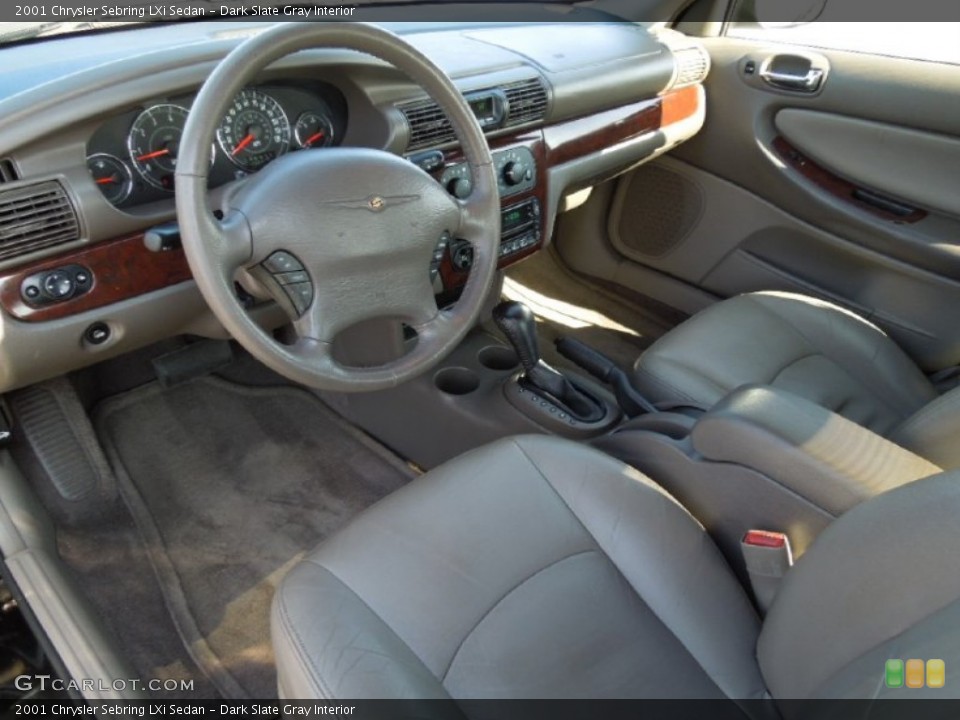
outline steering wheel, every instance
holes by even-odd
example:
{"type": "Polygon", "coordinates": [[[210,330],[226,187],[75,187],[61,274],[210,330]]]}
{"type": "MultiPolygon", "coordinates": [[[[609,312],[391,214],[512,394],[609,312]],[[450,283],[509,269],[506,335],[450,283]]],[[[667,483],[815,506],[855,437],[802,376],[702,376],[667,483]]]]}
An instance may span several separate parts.
{"type": "Polygon", "coordinates": [[[190,112],[181,141],[176,172],[176,207],[184,250],[197,285],[213,313],[238,342],[263,363],[293,381],[321,389],[339,391],[379,390],[397,385],[427,370],[451,351],[475,323],[496,273],[500,218],[496,176],[487,142],[470,108],[449,77],[422,53],[388,30],[361,23],[283,23],[244,42],[221,62],[203,85],[190,112]],[[472,174],[472,192],[464,201],[453,198],[426,172],[401,157],[375,149],[341,147],[286,153],[249,178],[223,202],[223,219],[218,222],[208,206],[207,183],[215,130],[236,94],[267,65],[293,52],[316,47],[347,48],[372,55],[395,66],[425,90],[450,119],[472,174]],[[337,362],[330,351],[336,334],[359,322],[382,316],[407,323],[418,333],[415,347],[403,357],[377,367],[349,367],[337,362]],[[452,309],[438,311],[429,272],[431,257],[444,235],[469,241],[473,249],[473,265],[460,299],[452,309]],[[290,312],[297,340],[283,345],[258,326],[239,302],[233,284],[243,270],[265,281],[261,284],[290,312]]]}

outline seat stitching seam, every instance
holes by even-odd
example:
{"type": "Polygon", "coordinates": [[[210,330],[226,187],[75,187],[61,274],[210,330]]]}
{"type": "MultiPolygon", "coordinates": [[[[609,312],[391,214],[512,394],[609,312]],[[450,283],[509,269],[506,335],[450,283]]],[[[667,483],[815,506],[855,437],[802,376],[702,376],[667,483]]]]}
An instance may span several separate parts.
{"type": "Polygon", "coordinates": [[[294,625],[288,611],[284,590],[281,588],[278,599],[279,603],[281,620],[285,628],[293,637],[297,651],[296,656],[302,667],[307,670],[309,675],[326,699],[331,699],[335,697],[329,687],[322,678],[320,672],[306,648],[304,641],[294,625]]]}
{"type": "Polygon", "coordinates": [[[566,561],[580,556],[599,552],[597,548],[592,548],[576,552],[558,559],[539,569],[520,581],[505,592],[478,620],[459,643],[455,652],[441,678],[441,683],[445,682],[448,675],[466,642],[493,611],[498,607],[510,596],[521,587],[542,573],[566,561]]]}
{"type": "Polygon", "coordinates": [[[823,357],[829,360],[829,358],[823,353],[815,349],[814,351],[800,356],[792,360],[776,371],[772,378],[765,383],[772,386],[780,377],[784,372],[800,362],[810,358],[823,357]]]}

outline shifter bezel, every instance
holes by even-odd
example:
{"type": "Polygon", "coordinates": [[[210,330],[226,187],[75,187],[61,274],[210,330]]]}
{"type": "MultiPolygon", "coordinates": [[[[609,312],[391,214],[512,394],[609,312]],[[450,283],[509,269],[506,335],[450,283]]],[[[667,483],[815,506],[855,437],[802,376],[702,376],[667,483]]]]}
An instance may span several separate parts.
{"type": "Polygon", "coordinates": [[[596,386],[588,380],[566,375],[572,384],[580,391],[604,409],[600,418],[594,421],[585,421],[573,416],[558,404],[556,400],[524,380],[522,372],[516,372],[503,383],[504,394],[510,404],[521,413],[546,430],[555,434],[572,439],[586,439],[598,436],[610,430],[622,421],[623,417],[621,410],[596,386]]]}

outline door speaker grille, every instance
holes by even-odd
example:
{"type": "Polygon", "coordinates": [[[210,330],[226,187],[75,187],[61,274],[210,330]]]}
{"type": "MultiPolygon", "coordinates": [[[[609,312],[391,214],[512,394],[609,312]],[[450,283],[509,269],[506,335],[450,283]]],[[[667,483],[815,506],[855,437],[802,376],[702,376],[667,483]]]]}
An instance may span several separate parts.
{"type": "Polygon", "coordinates": [[[687,236],[700,218],[703,208],[703,196],[699,186],[681,175],[656,165],[650,165],[636,170],[628,181],[620,202],[620,215],[616,226],[620,242],[631,251],[650,257],[659,257],[675,249],[687,236]]]}

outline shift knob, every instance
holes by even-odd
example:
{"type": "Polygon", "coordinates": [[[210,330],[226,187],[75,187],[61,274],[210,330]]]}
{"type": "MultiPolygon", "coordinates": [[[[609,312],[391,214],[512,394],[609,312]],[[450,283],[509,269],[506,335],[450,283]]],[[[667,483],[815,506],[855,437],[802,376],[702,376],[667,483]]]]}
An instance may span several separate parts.
{"type": "Polygon", "coordinates": [[[503,301],[493,309],[493,320],[513,346],[524,369],[528,373],[537,365],[540,359],[535,317],[529,308],[520,302],[512,301],[503,301]]]}

